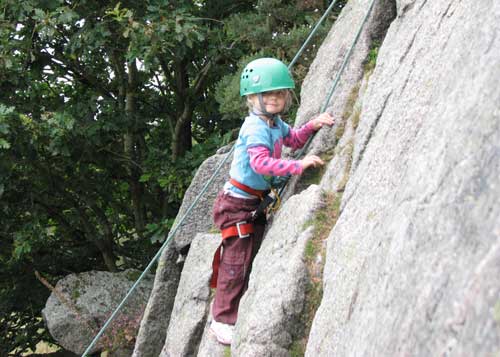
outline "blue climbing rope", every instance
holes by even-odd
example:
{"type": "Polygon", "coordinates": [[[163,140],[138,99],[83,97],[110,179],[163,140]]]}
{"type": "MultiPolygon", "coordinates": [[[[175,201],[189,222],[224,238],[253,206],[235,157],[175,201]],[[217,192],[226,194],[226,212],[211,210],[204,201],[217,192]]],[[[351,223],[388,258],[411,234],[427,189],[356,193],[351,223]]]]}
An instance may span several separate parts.
{"type": "MultiPolygon", "coordinates": [[[[320,110],[319,113],[325,112],[337,86],[356,45],[358,42],[363,29],[372,10],[376,0],[372,0],[367,11],[359,28],[357,32],[353,42],[338,72],[330,90],[323,105],[320,110]]],[[[309,137],[305,145],[297,153],[294,157],[296,159],[302,156],[305,151],[307,150],[310,145],[316,134],[316,133],[309,137]]],[[[287,176],[283,182],[274,201],[270,206],[275,206],[275,203],[284,191],[288,183],[291,176],[287,176]]]]}

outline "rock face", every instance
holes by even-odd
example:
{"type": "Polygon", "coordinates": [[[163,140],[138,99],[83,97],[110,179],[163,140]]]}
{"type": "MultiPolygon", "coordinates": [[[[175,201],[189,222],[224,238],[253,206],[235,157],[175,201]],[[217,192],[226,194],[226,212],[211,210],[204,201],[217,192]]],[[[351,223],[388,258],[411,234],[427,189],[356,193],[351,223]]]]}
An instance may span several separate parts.
{"type": "Polygon", "coordinates": [[[304,304],[307,274],[304,260],[306,245],[312,234],[313,227],[305,227],[312,219],[314,213],[321,204],[321,191],[318,186],[313,185],[300,194],[289,199],[280,210],[261,247],[253,264],[247,291],[241,300],[232,351],[235,356],[288,356],[288,350],[294,339],[293,333],[301,329],[297,326],[304,304]]]}
{"type": "Polygon", "coordinates": [[[207,317],[207,321],[204,330],[198,350],[197,357],[225,357],[230,355],[230,346],[226,346],[219,343],[216,338],[212,332],[210,332],[209,327],[212,321],[212,317],[210,312],[207,317]]]}
{"type": "Polygon", "coordinates": [[[364,97],[359,124],[355,137],[354,161],[343,199],[341,216],[329,237],[327,261],[324,273],[324,295],[311,332],[306,355],[354,355],[495,355],[500,351],[500,219],[500,85],[500,3],[496,1],[421,1],[398,1],[398,16],[392,24],[380,49],[377,65],[364,97]]]}
{"type": "Polygon", "coordinates": [[[180,277],[182,266],[176,263],[179,255],[175,248],[174,244],[170,243],[164,250],[160,258],[154,281],[154,286],[147,304],[137,337],[133,353],[133,357],[152,356],[158,356],[162,348],[175,299],[180,277]]]}
{"type": "Polygon", "coordinates": [[[205,322],[209,313],[210,297],[210,292],[209,283],[212,273],[212,262],[214,254],[221,241],[219,234],[198,234],[193,241],[187,257],[181,277],[172,313],[172,317],[170,321],[164,346],[160,356],[194,356],[205,326],[205,322]]]}
{"type": "MultiPolygon", "coordinates": [[[[69,275],[59,281],[47,302],[42,314],[50,333],[59,344],[68,350],[81,355],[85,350],[104,323],[121,301],[141,272],[133,270],[128,270],[120,273],[115,273],[95,271],[69,275]]],[[[122,313],[117,316],[110,327],[111,331],[115,330],[126,331],[131,327],[137,325],[152,288],[153,283],[152,276],[146,276],[131,296],[122,313]]],[[[100,350],[103,342],[107,345],[118,347],[121,342],[111,337],[104,337],[100,340],[101,344],[92,350],[95,352],[100,350]]],[[[134,337],[135,330],[130,337],[134,337]]]]}

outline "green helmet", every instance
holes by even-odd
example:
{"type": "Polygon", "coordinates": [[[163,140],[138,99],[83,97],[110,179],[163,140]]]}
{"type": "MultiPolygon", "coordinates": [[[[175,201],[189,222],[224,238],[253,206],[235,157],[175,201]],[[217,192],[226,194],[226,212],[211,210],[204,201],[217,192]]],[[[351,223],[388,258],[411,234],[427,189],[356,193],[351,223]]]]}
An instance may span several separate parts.
{"type": "Polygon", "coordinates": [[[280,89],[292,89],[296,87],[287,66],[282,62],[273,58],[260,58],[249,63],[244,69],[241,75],[240,82],[240,95],[242,96],[280,89]]]}

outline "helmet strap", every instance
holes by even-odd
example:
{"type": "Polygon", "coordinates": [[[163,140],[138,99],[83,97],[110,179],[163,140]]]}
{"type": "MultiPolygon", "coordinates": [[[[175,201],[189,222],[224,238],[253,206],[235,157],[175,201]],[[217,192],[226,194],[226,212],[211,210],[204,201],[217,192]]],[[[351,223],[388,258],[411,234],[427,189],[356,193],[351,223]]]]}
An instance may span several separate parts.
{"type": "Polygon", "coordinates": [[[257,113],[255,114],[263,116],[267,119],[268,119],[268,125],[270,125],[270,123],[269,121],[273,121],[273,123],[276,116],[277,118],[277,114],[273,114],[266,111],[265,106],[263,99],[263,97],[261,93],[258,93],[257,95],[258,97],[260,109],[259,112],[261,113],[257,113]]]}

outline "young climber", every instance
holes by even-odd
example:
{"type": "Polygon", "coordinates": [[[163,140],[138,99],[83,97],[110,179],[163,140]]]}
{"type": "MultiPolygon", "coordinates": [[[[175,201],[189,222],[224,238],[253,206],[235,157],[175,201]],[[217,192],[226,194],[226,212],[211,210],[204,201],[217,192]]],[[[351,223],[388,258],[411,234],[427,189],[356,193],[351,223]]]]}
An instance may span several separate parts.
{"type": "Polygon", "coordinates": [[[251,264],[260,246],[266,222],[265,214],[255,217],[254,213],[263,197],[273,185],[277,176],[300,175],[305,168],[325,164],[318,156],[309,155],[300,160],[281,160],[282,145],[297,149],[302,147],[313,133],[324,125],[332,126],[335,122],[329,113],[323,113],[300,128],[294,130],[281,120],[279,114],[287,110],[292,100],[291,91],[295,86],[288,69],[281,61],[271,58],[261,58],[251,62],[244,68],[240,80],[240,96],[246,96],[249,112],[240,130],[230,171],[230,179],[218,195],[214,204],[214,222],[222,233],[222,243],[215,253],[211,286],[216,288],[212,312],[213,318],[210,329],[220,343],[231,344],[240,300],[247,287],[251,264]]]}

